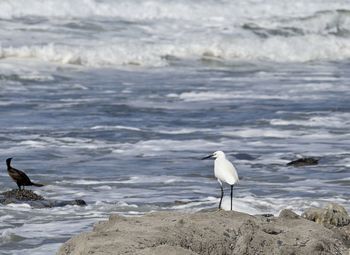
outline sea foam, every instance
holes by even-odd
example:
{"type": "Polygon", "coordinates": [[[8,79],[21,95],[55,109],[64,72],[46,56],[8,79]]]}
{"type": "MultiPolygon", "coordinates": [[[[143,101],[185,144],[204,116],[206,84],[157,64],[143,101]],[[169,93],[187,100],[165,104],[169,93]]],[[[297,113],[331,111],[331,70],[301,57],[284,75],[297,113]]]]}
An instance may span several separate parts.
{"type": "Polygon", "coordinates": [[[202,1],[200,5],[195,1],[166,1],[162,0],[140,1],[83,0],[71,1],[65,0],[31,1],[16,0],[0,2],[0,15],[7,30],[0,29],[7,39],[0,46],[0,57],[4,59],[33,59],[63,65],[71,65],[89,67],[141,66],[158,67],[170,65],[179,60],[188,60],[203,63],[210,61],[225,62],[248,61],[296,62],[344,60],[350,58],[349,28],[350,20],[349,10],[350,4],[342,1],[335,1],[331,3],[320,1],[307,2],[302,0],[292,2],[271,0],[263,3],[259,1],[202,1]],[[6,21],[14,19],[16,23],[6,21]],[[27,41],[29,34],[32,39],[27,41]],[[290,8],[285,8],[287,3],[290,8]],[[90,35],[97,32],[96,36],[90,35]]]}
{"type": "Polygon", "coordinates": [[[47,61],[55,64],[74,65],[90,67],[133,66],[150,66],[157,67],[170,65],[173,60],[167,56],[172,56],[177,59],[188,60],[194,60],[200,63],[204,60],[211,59],[230,62],[237,61],[260,61],[283,62],[303,62],[319,60],[342,60],[350,58],[350,44],[348,39],[334,36],[308,35],[291,38],[281,37],[271,37],[266,39],[256,38],[238,38],[234,36],[227,38],[215,34],[209,38],[198,41],[195,37],[191,38],[182,39],[175,44],[171,43],[154,42],[153,45],[141,44],[137,41],[121,42],[106,42],[101,45],[97,42],[95,46],[91,45],[59,45],[51,43],[44,45],[32,45],[17,47],[0,47],[0,58],[7,59],[15,58],[20,59],[38,59],[42,61],[47,61]]]}

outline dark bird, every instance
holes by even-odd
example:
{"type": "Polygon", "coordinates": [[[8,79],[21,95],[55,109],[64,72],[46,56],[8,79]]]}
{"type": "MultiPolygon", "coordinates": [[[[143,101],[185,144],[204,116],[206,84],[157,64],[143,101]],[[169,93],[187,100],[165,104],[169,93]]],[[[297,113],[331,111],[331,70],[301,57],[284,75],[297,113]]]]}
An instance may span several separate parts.
{"type": "Polygon", "coordinates": [[[11,166],[11,162],[12,158],[8,158],[7,160],[6,158],[7,170],[9,175],[16,183],[20,191],[22,185],[24,190],[24,186],[35,186],[40,187],[44,186],[43,184],[35,183],[32,182],[29,178],[23,171],[16,169],[11,166]]]}

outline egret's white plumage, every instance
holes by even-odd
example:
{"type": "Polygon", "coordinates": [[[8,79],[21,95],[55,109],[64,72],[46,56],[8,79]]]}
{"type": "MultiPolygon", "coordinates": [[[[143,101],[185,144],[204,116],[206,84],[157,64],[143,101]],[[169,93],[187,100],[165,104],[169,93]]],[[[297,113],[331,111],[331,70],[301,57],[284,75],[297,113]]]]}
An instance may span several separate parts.
{"type": "Polygon", "coordinates": [[[218,151],[214,152],[212,157],[215,158],[214,165],[214,173],[216,178],[218,179],[219,183],[224,182],[228,183],[229,185],[233,185],[237,183],[239,180],[236,169],[230,161],[226,159],[225,153],[221,151],[218,151]]]}
{"type": "Polygon", "coordinates": [[[222,181],[230,185],[231,187],[231,211],[232,209],[232,199],[233,185],[237,183],[238,183],[239,180],[238,175],[236,169],[233,165],[226,157],[224,152],[222,151],[217,151],[210,155],[202,159],[212,158],[215,158],[214,165],[214,174],[220,184],[221,190],[221,196],[219,206],[219,210],[221,207],[222,199],[224,194],[223,193],[222,181]]]}

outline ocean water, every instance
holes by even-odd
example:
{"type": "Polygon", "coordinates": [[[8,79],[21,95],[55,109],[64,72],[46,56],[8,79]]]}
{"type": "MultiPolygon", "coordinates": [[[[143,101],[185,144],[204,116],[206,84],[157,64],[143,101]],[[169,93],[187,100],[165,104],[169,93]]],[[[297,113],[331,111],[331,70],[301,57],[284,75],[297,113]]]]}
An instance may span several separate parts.
{"type": "MultiPolygon", "coordinates": [[[[350,1],[296,0],[291,2],[286,0],[75,0],[12,0],[0,2],[0,159],[3,163],[0,172],[0,192],[17,188],[6,173],[5,158],[13,157],[13,166],[26,172],[34,181],[45,183],[45,187],[32,189],[47,198],[63,200],[84,199],[89,205],[85,207],[69,206],[59,208],[37,209],[25,204],[0,206],[0,254],[25,254],[38,255],[55,254],[61,244],[77,233],[90,230],[95,222],[106,218],[112,213],[134,215],[163,210],[195,211],[218,207],[220,188],[213,175],[213,162],[199,160],[215,150],[223,150],[237,168],[241,181],[234,189],[234,209],[242,212],[278,214],[281,209],[290,208],[301,214],[305,208],[338,202],[350,210],[350,133],[350,1]],[[298,155],[319,157],[319,165],[296,168],[285,166],[290,161],[296,159],[298,155]]],[[[229,199],[225,197],[224,208],[229,207],[229,199]]]]}

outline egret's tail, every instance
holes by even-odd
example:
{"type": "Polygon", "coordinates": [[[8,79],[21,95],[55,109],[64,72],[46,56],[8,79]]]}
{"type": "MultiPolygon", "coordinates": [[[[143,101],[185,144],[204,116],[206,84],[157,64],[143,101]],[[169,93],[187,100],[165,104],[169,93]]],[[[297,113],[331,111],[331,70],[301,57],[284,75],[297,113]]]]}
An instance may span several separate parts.
{"type": "Polygon", "coordinates": [[[34,182],[30,183],[34,186],[39,187],[45,186],[43,184],[37,183],[32,183],[34,182]]]}

